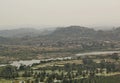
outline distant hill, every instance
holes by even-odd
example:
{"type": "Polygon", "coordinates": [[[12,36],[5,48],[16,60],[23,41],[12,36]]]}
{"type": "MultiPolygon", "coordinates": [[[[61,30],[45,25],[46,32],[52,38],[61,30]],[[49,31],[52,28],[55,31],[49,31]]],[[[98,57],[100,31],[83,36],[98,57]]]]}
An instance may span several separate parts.
{"type": "Polygon", "coordinates": [[[78,39],[81,38],[85,38],[97,40],[110,40],[108,41],[112,40],[110,41],[114,40],[117,41],[115,40],[120,40],[120,27],[108,30],[97,30],[90,28],[78,26],[71,26],[67,27],[62,27],[57,29],[52,33],[49,35],[50,37],[58,39],[59,38],[60,39],[64,38],[65,39],[69,38],[70,39],[76,39],[74,38],[78,39]]]}
{"type": "Polygon", "coordinates": [[[63,27],[56,29],[52,34],[51,32],[50,36],[63,37],[72,37],[70,38],[75,37],[93,37],[96,33],[97,32],[93,29],[85,27],[77,26],[71,26],[67,27],[63,27]]]}
{"type": "Polygon", "coordinates": [[[47,30],[43,30],[30,28],[19,28],[21,29],[17,29],[5,30],[1,30],[0,32],[0,36],[5,37],[9,37],[13,38],[13,37],[17,38],[21,38],[26,36],[31,37],[35,37],[41,35],[46,35],[52,32],[49,30],[50,31],[47,30]]]}

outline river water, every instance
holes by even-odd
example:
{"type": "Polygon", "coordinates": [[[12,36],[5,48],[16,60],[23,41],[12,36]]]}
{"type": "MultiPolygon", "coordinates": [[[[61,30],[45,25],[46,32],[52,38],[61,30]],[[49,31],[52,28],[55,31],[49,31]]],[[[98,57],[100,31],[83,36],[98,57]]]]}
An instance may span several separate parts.
{"type": "Polygon", "coordinates": [[[98,55],[107,54],[120,53],[120,51],[102,51],[100,52],[93,52],[81,53],[76,54],[76,56],[80,56],[91,55],[98,55]]]}
{"type": "MultiPolygon", "coordinates": [[[[8,64],[14,66],[19,67],[22,63],[22,65],[26,65],[26,66],[30,65],[30,66],[35,63],[41,63],[39,62],[43,60],[20,60],[18,61],[14,61],[10,64],[8,64]]],[[[107,54],[120,53],[120,51],[102,51],[100,52],[94,52],[80,53],[76,54],[76,57],[80,56],[93,55],[98,55],[107,54]]],[[[71,59],[73,57],[66,57],[62,58],[57,58],[53,59],[55,58],[49,59],[44,59],[45,61],[50,60],[58,60],[56,59],[62,60],[67,59],[71,59]]],[[[3,66],[9,65],[7,64],[1,64],[0,67],[3,66]]]]}

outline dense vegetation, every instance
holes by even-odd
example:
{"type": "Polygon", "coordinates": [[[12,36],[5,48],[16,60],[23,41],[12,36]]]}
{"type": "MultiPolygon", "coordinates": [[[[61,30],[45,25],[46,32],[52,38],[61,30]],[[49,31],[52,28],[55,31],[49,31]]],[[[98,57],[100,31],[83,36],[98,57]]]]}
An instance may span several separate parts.
{"type": "Polygon", "coordinates": [[[63,60],[49,61],[42,61],[42,62],[38,64],[34,64],[31,66],[29,66],[21,65],[18,70],[16,67],[10,66],[1,67],[0,70],[0,78],[2,79],[11,80],[16,83],[16,81],[26,81],[26,83],[37,83],[41,82],[46,83],[115,83],[119,83],[120,73],[120,59],[119,54],[115,53],[111,55],[87,56],[83,58],[84,57],[77,57],[76,59],[66,60],[65,61],[63,60]],[[103,59],[104,58],[106,59],[103,59]],[[112,78],[114,79],[111,79],[112,78]]]}

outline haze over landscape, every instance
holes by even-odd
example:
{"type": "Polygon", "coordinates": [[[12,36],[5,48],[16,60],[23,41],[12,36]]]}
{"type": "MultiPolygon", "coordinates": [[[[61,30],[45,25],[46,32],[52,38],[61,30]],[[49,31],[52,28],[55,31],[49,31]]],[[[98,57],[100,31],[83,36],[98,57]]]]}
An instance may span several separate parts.
{"type": "Polygon", "coordinates": [[[107,26],[107,28],[115,26],[119,26],[120,24],[120,2],[119,0],[0,0],[0,29],[10,29],[24,27],[33,27],[39,26],[39,28],[51,27],[62,26],[77,25],[89,27],[101,27],[103,28],[107,26]],[[40,27],[41,26],[43,27],[40,27]]]}
{"type": "Polygon", "coordinates": [[[0,0],[0,83],[120,83],[120,0],[0,0]]]}

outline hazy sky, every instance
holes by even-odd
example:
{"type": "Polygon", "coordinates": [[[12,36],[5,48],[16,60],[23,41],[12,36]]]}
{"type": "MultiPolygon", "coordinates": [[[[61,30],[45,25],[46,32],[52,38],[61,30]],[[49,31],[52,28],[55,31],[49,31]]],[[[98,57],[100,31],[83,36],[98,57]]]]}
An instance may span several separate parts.
{"type": "MultiPolygon", "coordinates": [[[[31,25],[40,26],[47,25],[56,26],[73,25],[92,26],[103,26],[105,25],[110,26],[108,25],[119,26],[120,24],[120,0],[0,0],[0,26],[10,26],[17,25],[17,26],[22,25],[31,25]]],[[[2,29],[1,27],[0,28],[2,29]]]]}

